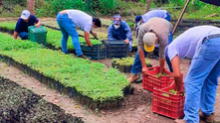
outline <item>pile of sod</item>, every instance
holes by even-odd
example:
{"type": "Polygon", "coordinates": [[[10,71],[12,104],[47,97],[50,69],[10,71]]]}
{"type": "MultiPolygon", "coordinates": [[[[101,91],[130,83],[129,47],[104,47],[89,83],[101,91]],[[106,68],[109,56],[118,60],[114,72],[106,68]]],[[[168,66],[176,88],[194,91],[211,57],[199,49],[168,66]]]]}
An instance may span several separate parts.
{"type": "Polygon", "coordinates": [[[45,76],[53,79],[57,81],[66,88],[72,88],[82,95],[90,99],[95,102],[105,102],[114,100],[118,100],[122,99],[124,95],[123,91],[129,84],[124,75],[120,73],[115,69],[112,68],[108,69],[103,64],[99,63],[95,63],[88,60],[78,58],[71,55],[65,55],[59,51],[55,51],[44,48],[40,45],[29,41],[18,40],[14,40],[13,38],[6,34],[1,33],[0,40],[0,44],[2,44],[0,47],[0,54],[4,59],[4,56],[11,58],[19,64],[23,64],[32,69],[45,76]],[[11,45],[3,45],[7,43],[11,45]],[[19,42],[21,45],[20,47],[19,42]]]}

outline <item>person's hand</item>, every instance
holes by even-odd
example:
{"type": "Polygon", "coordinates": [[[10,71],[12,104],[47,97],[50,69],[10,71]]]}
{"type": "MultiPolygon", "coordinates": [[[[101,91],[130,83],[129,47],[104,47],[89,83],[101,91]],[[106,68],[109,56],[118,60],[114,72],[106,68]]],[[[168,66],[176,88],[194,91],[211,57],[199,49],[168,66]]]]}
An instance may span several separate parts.
{"type": "Polygon", "coordinates": [[[36,24],[35,27],[39,28],[41,25],[40,24],[36,24]]]}
{"type": "Polygon", "coordinates": [[[148,75],[149,73],[148,72],[148,68],[147,67],[143,67],[142,70],[143,74],[148,75]]]}
{"type": "Polygon", "coordinates": [[[93,34],[94,38],[98,40],[97,33],[93,32],[93,34]]]}
{"type": "Polygon", "coordinates": [[[127,44],[129,43],[129,40],[127,39],[123,41],[127,44]]]}

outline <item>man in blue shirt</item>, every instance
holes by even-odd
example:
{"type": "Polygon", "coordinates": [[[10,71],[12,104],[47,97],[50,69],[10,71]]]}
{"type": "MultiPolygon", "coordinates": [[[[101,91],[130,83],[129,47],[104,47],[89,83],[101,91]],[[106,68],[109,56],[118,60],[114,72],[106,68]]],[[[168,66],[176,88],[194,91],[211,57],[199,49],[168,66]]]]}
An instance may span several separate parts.
{"type": "Polygon", "coordinates": [[[13,35],[14,39],[17,39],[18,35],[22,40],[28,39],[28,27],[31,26],[36,25],[34,26],[39,27],[41,24],[39,20],[40,19],[38,19],[27,10],[23,10],[21,16],[18,20],[16,25],[15,30],[13,35]]]}
{"type": "Polygon", "coordinates": [[[108,28],[108,40],[110,41],[123,40],[124,42],[129,44],[129,49],[131,52],[132,46],[132,34],[131,30],[129,26],[126,22],[121,20],[121,16],[119,15],[115,15],[113,18],[113,24],[111,24],[108,28]]]}
{"type": "MultiPolygon", "coordinates": [[[[214,107],[216,99],[217,87],[218,83],[218,79],[220,76],[220,28],[213,26],[204,25],[206,26],[199,26],[189,29],[176,38],[166,49],[166,54],[171,62],[172,67],[174,72],[170,75],[178,79],[181,75],[180,68],[180,59],[183,58],[192,59],[191,64],[184,81],[185,91],[185,95],[186,97],[184,107],[184,120],[177,120],[176,123],[199,123],[199,120],[204,119],[206,123],[214,123],[214,111],[215,113],[214,107]],[[201,114],[199,118],[199,110],[201,110],[201,114]]],[[[181,82],[176,81],[177,88],[181,91],[183,90],[181,82]]]]}

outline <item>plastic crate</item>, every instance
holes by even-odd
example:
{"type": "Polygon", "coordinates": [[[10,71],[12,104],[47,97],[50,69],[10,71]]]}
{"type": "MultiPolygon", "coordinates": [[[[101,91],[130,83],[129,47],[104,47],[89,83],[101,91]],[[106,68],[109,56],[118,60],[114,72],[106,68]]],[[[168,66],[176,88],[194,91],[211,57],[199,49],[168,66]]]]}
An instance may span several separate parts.
{"type": "Polygon", "coordinates": [[[104,41],[105,47],[106,45],[106,49],[107,57],[110,58],[118,58],[127,57],[129,52],[129,44],[127,44],[123,41],[104,41]]]}
{"type": "Polygon", "coordinates": [[[86,55],[88,57],[90,57],[92,59],[97,60],[106,58],[106,49],[104,45],[102,44],[98,45],[94,45],[91,47],[85,45],[81,45],[81,48],[85,56],[86,55]]]}
{"type": "Polygon", "coordinates": [[[29,40],[34,41],[32,42],[37,42],[42,44],[46,44],[46,39],[47,31],[45,27],[43,26],[37,27],[33,26],[29,26],[28,29],[28,36],[29,40]]]}
{"type": "Polygon", "coordinates": [[[168,91],[175,88],[173,87],[172,86],[173,84],[174,86],[174,81],[171,86],[166,88],[162,89],[155,89],[153,93],[152,102],[152,112],[169,117],[170,118],[176,119],[181,118],[184,116],[184,111],[183,113],[184,106],[184,102],[185,98],[182,94],[178,92],[175,94],[174,94],[168,91]]]}
{"type": "MultiPolygon", "coordinates": [[[[150,70],[149,71],[150,75],[148,75],[142,74],[143,78],[142,83],[143,88],[147,90],[152,92],[154,89],[155,88],[162,89],[160,88],[168,87],[172,82],[174,80],[173,77],[165,76],[158,77],[156,76],[159,72],[160,74],[160,67],[152,67],[148,69],[150,70]]],[[[165,71],[166,74],[168,74],[171,72],[165,71]]]]}

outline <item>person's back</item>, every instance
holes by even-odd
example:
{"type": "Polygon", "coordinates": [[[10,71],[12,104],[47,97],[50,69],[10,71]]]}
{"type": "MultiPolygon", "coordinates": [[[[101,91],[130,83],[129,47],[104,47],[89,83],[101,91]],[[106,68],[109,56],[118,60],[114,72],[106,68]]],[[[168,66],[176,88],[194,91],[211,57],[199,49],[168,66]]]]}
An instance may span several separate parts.
{"type": "Polygon", "coordinates": [[[91,31],[92,23],[92,17],[84,12],[80,11],[81,10],[77,10],[71,9],[73,10],[65,10],[68,15],[69,18],[74,22],[77,27],[80,27],[83,31],[87,31],[87,32],[91,31]]]}
{"type": "Polygon", "coordinates": [[[174,53],[178,52],[178,54],[181,58],[185,58],[192,59],[193,56],[195,52],[196,48],[198,48],[202,42],[203,39],[208,36],[214,34],[220,34],[220,28],[213,26],[206,25],[202,26],[199,26],[191,28],[187,30],[179,36],[168,46],[169,50],[168,49],[168,54],[171,60],[174,56],[173,56],[174,54],[172,53],[176,52],[174,53]],[[177,50],[179,51],[176,51],[177,50]]]}
{"type": "Polygon", "coordinates": [[[154,17],[158,17],[163,18],[169,21],[170,21],[170,18],[167,17],[170,16],[166,13],[169,13],[165,10],[152,10],[146,13],[147,14],[142,15],[142,18],[144,23],[148,21],[150,19],[154,17]]]}

